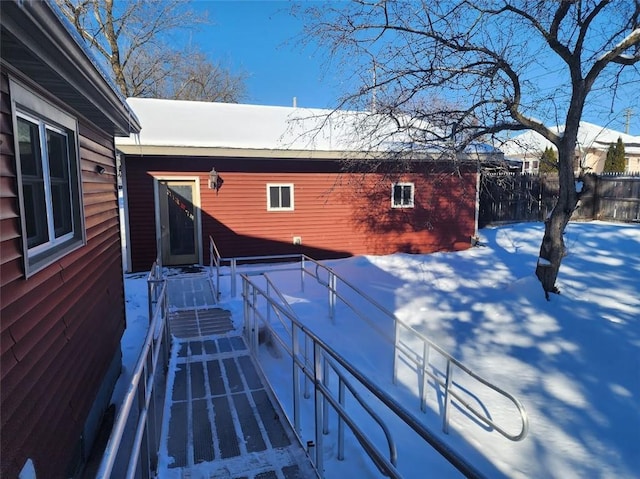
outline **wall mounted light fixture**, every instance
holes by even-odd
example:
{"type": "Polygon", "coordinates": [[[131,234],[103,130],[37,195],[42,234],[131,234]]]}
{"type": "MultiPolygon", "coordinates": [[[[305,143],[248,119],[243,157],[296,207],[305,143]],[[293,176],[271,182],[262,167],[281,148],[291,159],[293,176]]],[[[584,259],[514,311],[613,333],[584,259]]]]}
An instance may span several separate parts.
{"type": "Polygon", "coordinates": [[[212,169],[209,173],[209,188],[212,189],[216,190],[216,194],[218,192],[222,185],[224,181],[220,176],[218,172],[213,167],[212,169]]]}

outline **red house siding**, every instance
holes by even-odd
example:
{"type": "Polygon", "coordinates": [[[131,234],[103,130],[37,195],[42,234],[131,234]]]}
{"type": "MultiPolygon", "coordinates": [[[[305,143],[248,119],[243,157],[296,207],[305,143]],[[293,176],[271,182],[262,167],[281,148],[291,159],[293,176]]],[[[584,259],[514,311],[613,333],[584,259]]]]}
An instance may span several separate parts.
{"type": "Polygon", "coordinates": [[[365,176],[340,173],[340,162],[327,160],[310,160],[182,157],[176,158],[126,155],[126,173],[128,193],[130,240],[133,270],[148,270],[156,256],[153,177],[198,177],[200,182],[203,254],[208,262],[208,235],[214,237],[222,255],[226,257],[303,252],[319,257],[336,257],[360,254],[386,254],[396,252],[424,253],[467,248],[475,229],[476,180],[475,169],[455,174],[441,167],[438,171],[406,174],[393,180],[412,182],[415,186],[414,208],[395,209],[391,207],[391,179],[372,174],[365,176]],[[294,211],[267,211],[267,183],[294,184],[294,211]],[[208,188],[208,173],[214,166],[225,181],[218,193],[208,188]],[[293,236],[301,237],[302,245],[293,245],[293,236]]]}
{"type": "Polygon", "coordinates": [[[33,460],[39,477],[67,477],[87,417],[105,375],[119,349],[119,342],[125,326],[123,286],[117,201],[115,153],[111,136],[81,120],[79,134],[83,198],[87,244],[26,279],[24,274],[17,193],[16,167],[7,76],[0,77],[0,120],[2,127],[0,150],[0,220],[1,232],[0,289],[1,303],[0,348],[0,417],[2,432],[0,477],[16,477],[28,457],[33,460]],[[98,164],[107,170],[101,176],[94,172],[98,164]]]}

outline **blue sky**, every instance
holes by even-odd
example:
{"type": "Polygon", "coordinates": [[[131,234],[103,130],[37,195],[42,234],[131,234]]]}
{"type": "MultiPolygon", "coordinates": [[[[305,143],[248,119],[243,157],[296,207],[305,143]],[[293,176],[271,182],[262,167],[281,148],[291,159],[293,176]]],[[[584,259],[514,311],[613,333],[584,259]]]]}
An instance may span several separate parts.
{"type": "MultiPolygon", "coordinates": [[[[242,102],[255,104],[291,106],[295,96],[299,107],[329,108],[334,107],[340,94],[344,92],[339,73],[327,65],[326,57],[320,49],[302,45],[295,39],[302,31],[302,22],[290,14],[291,1],[249,0],[196,0],[191,3],[198,11],[207,12],[209,23],[196,32],[192,32],[192,41],[213,58],[233,70],[246,73],[247,94],[242,102]]],[[[595,101],[582,118],[596,124],[624,132],[625,124],[624,108],[632,105],[633,113],[630,125],[630,134],[640,135],[640,107],[633,87],[629,86],[620,91],[612,113],[610,99],[601,99],[601,95],[593,94],[591,100],[595,101]]],[[[635,89],[640,90],[640,77],[635,89]]]]}
{"type": "Polygon", "coordinates": [[[336,77],[328,78],[324,74],[323,57],[311,48],[305,48],[294,40],[302,29],[302,22],[290,15],[290,1],[207,1],[201,0],[194,2],[196,8],[208,11],[210,24],[194,35],[194,41],[199,43],[200,48],[233,69],[247,74],[247,96],[243,102],[257,104],[291,106],[295,96],[300,107],[333,107],[339,92],[331,84],[336,82],[336,77]]]}

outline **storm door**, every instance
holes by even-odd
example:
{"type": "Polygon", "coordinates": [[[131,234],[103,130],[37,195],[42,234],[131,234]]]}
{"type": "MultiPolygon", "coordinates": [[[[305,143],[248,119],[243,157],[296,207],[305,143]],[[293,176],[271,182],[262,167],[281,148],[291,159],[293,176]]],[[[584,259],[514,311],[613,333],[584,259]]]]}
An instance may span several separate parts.
{"type": "Polygon", "coordinates": [[[160,180],[158,184],[158,201],[160,216],[160,247],[162,251],[162,261],[164,265],[182,265],[199,263],[199,233],[197,209],[195,204],[197,190],[195,181],[189,180],[160,180]]]}

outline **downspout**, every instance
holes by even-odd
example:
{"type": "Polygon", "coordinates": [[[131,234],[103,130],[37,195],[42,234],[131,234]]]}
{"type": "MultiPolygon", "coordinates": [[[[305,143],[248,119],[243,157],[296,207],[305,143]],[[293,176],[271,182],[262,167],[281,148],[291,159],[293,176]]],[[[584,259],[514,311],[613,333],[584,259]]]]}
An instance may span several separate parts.
{"type": "Polygon", "coordinates": [[[123,205],[123,212],[125,251],[123,258],[125,262],[123,266],[125,272],[127,273],[131,272],[131,264],[132,266],[130,235],[128,207],[128,193],[126,175],[126,155],[118,152],[118,156],[120,159],[120,164],[122,183],[123,205]]]}

